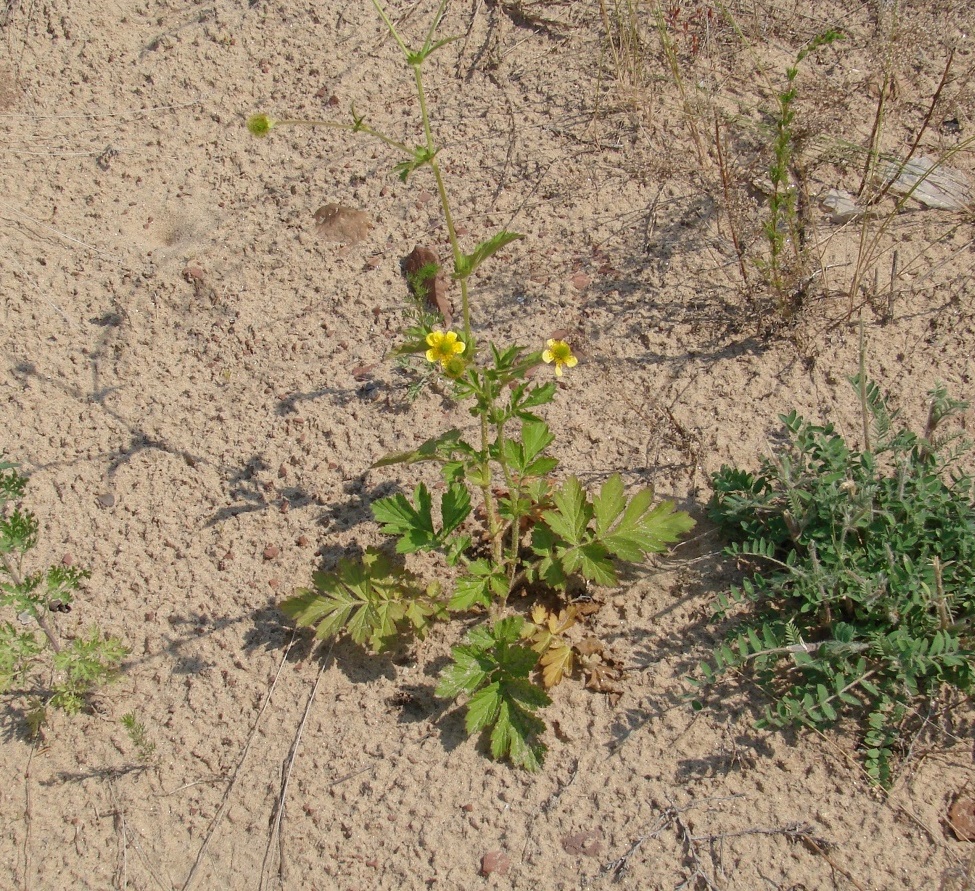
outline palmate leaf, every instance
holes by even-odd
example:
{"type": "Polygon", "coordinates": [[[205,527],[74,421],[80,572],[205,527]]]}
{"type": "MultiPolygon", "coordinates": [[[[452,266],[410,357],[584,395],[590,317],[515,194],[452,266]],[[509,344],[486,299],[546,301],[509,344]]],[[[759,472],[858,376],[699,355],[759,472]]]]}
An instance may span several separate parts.
{"type": "Polygon", "coordinates": [[[627,503],[624,495],[622,478],[617,473],[607,480],[593,500],[597,536],[601,543],[619,559],[629,562],[639,562],[645,554],[663,552],[668,544],[676,541],[696,523],[686,512],[677,511],[673,502],[663,502],[652,508],[653,491],[641,490],[627,503]]]}
{"type": "Polygon", "coordinates": [[[571,545],[582,544],[590,520],[593,514],[593,509],[588,503],[580,482],[575,476],[570,476],[561,488],[552,495],[557,510],[545,511],[542,516],[549,528],[571,545]]]}
{"type": "Polygon", "coordinates": [[[456,482],[450,485],[441,497],[441,513],[443,528],[437,532],[432,514],[432,495],[424,484],[419,484],[414,491],[414,504],[401,493],[378,500],[372,506],[372,512],[384,533],[400,537],[396,547],[397,553],[406,554],[421,550],[429,550],[440,546],[451,533],[464,521],[471,511],[470,493],[463,483],[456,482]]]}
{"type": "Polygon", "coordinates": [[[453,698],[463,692],[469,693],[465,723],[468,733],[490,730],[491,755],[498,759],[507,757],[517,766],[530,770],[539,768],[546,748],[538,738],[544,730],[544,724],[533,712],[552,701],[544,691],[530,682],[529,676],[538,660],[538,655],[520,641],[525,621],[519,617],[511,617],[496,623],[493,627],[479,626],[471,631],[462,645],[452,648],[454,662],[443,674],[436,692],[438,696],[453,698]]]}
{"type": "Polygon", "coordinates": [[[385,554],[370,548],[360,559],[343,559],[334,571],[329,573],[319,572],[314,575],[315,590],[302,589],[293,597],[282,601],[280,608],[301,627],[315,627],[317,639],[325,639],[346,630],[356,643],[367,646],[375,652],[380,652],[397,632],[397,624],[405,618],[421,623],[438,612],[434,601],[426,593],[415,576],[392,562],[385,554]],[[424,609],[413,608],[418,600],[424,609]]]}
{"type": "Polygon", "coordinates": [[[454,595],[448,603],[448,609],[455,611],[466,611],[477,605],[488,608],[495,597],[503,598],[508,592],[509,582],[503,570],[494,568],[487,560],[479,559],[468,564],[466,573],[457,580],[454,595]]]}
{"type": "Polygon", "coordinates": [[[624,495],[622,480],[618,474],[608,479],[590,505],[578,479],[570,477],[552,497],[557,509],[543,512],[544,525],[536,525],[531,548],[542,560],[539,566],[539,577],[551,582],[558,577],[557,567],[567,575],[578,573],[599,585],[612,586],[618,582],[613,557],[629,562],[640,562],[645,554],[659,552],[695,525],[688,513],[677,511],[671,501],[652,506],[653,493],[649,490],[638,492],[628,503],[624,495]],[[595,518],[594,529],[589,526],[595,518]]]}
{"type": "Polygon", "coordinates": [[[560,683],[564,677],[571,675],[574,663],[574,650],[562,635],[577,622],[578,610],[573,604],[558,613],[550,612],[542,605],[536,604],[531,613],[533,623],[526,623],[523,633],[530,642],[532,650],[539,654],[544,688],[548,689],[560,683]]]}

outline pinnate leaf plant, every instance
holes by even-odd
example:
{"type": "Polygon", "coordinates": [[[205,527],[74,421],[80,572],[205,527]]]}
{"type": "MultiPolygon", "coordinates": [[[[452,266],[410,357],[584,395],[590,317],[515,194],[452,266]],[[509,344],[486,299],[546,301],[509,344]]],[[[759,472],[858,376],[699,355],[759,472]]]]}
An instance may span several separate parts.
{"type": "Polygon", "coordinates": [[[34,734],[46,723],[49,709],[58,709],[70,714],[82,710],[90,694],[117,676],[119,666],[128,652],[120,640],[105,636],[96,628],[66,642],[57,632],[56,616],[70,611],[74,593],[91,573],[73,566],[56,565],[44,570],[27,571],[23,558],[37,545],[39,524],[35,515],[21,505],[28,479],[18,472],[16,464],[0,460],[0,605],[8,615],[0,621],[0,693],[16,695],[26,701],[25,716],[34,734]]]}
{"type": "Polygon", "coordinates": [[[757,473],[725,466],[714,476],[711,517],[730,540],[727,552],[750,570],[741,586],[718,598],[718,617],[734,612],[738,619],[728,637],[702,667],[698,681],[709,682],[730,671],[746,671],[770,693],[771,701],[759,726],[805,725],[824,729],[846,718],[860,723],[865,770],[882,786],[892,782],[892,765],[915,706],[952,690],[972,694],[975,666],[975,482],[958,464],[970,447],[960,431],[942,432],[943,422],[967,408],[939,386],[931,390],[927,425],[920,435],[901,425],[888,397],[860,369],[851,380],[860,397],[863,418],[862,447],[854,449],[832,424],[816,425],[793,413],[781,416],[790,444],[762,463],[757,473]]]}
{"type": "Polygon", "coordinates": [[[585,610],[577,602],[590,585],[611,587],[619,585],[619,563],[639,563],[649,554],[662,552],[693,526],[693,520],[670,502],[656,503],[649,489],[629,494],[617,473],[592,494],[572,475],[557,482],[558,459],[551,453],[555,435],[538,412],[557,396],[557,378],[578,363],[569,342],[551,339],[540,349],[480,342],[472,331],[470,288],[477,268],[522,235],[502,230],[465,253],[456,231],[424,90],[423,65],[430,55],[451,41],[435,37],[446,4],[442,2],[419,50],[409,48],[378,0],[373,3],[403,54],[414,81],[423,140],[416,148],[381,134],[353,111],[352,122],[274,120],[262,114],[249,119],[248,128],[259,137],[283,124],[323,125],[372,135],[403,156],[393,170],[405,181],[420,170],[433,175],[453,256],[450,279],[460,296],[461,324],[456,331],[427,308],[422,285],[434,278],[438,270],[423,268],[411,278],[417,297],[399,354],[415,357],[440,380],[452,399],[477,419],[474,442],[455,427],[429,439],[414,449],[380,458],[372,467],[408,466],[427,461],[439,466],[444,486],[438,497],[421,481],[410,494],[398,493],[374,502],[371,512],[392,547],[368,549],[362,557],[344,559],[331,571],[315,573],[313,586],[282,602],[282,611],[322,639],[343,633],[377,653],[406,632],[424,636],[435,621],[474,614],[476,620],[439,681],[438,696],[465,700],[467,733],[487,735],[491,756],[533,771],[543,762],[545,725],[538,712],[551,701],[548,690],[581,665],[599,661],[599,644],[579,642],[593,600],[587,597],[585,610]],[[420,552],[439,552],[446,577],[429,581],[412,571],[405,560],[420,552]],[[548,365],[555,378],[535,379],[534,372],[548,365]]]}

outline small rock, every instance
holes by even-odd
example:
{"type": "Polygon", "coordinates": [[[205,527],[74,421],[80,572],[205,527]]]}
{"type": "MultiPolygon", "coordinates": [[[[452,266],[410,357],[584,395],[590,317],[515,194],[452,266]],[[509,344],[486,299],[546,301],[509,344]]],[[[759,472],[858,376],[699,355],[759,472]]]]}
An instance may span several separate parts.
{"type": "Polygon", "coordinates": [[[583,272],[578,272],[570,277],[571,284],[579,291],[585,290],[592,282],[592,278],[583,272]]]}
{"type": "Polygon", "coordinates": [[[225,571],[228,565],[234,558],[233,552],[228,550],[223,557],[219,560],[217,565],[219,571],[225,571]]]}
{"type": "Polygon", "coordinates": [[[61,562],[62,566],[69,567],[73,566],[75,562],[72,554],[67,553],[62,556],[61,562]]]}
{"type": "Polygon", "coordinates": [[[268,581],[269,586],[272,590],[276,590],[280,587],[280,582],[277,578],[273,578],[268,581]]]}
{"type": "Polygon", "coordinates": [[[267,561],[275,559],[280,553],[280,548],[275,545],[268,545],[263,552],[263,559],[267,561]]]}
{"type": "Polygon", "coordinates": [[[489,851],[483,855],[481,863],[481,875],[486,877],[494,873],[502,876],[507,875],[510,868],[510,858],[502,851],[489,851]]]}
{"type": "Polygon", "coordinates": [[[309,538],[305,535],[300,535],[296,540],[296,544],[300,547],[307,547],[309,544],[309,538]]]}
{"type": "Polygon", "coordinates": [[[110,493],[104,493],[98,496],[97,501],[102,507],[109,508],[114,506],[116,500],[114,494],[110,493]]]}
{"type": "Polygon", "coordinates": [[[597,857],[601,854],[603,849],[601,832],[597,830],[589,830],[567,835],[562,838],[562,845],[567,854],[574,855],[583,855],[593,857],[597,857]]]}

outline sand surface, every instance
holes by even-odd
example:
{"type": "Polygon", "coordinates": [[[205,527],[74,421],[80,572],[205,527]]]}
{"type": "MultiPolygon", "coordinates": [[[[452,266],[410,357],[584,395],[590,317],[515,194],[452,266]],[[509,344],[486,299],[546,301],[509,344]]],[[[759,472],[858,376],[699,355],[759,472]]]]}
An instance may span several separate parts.
{"type": "MultiPolygon", "coordinates": [[[[7,0],[0,4],[0,449],[30,473],[29,503],[42,522],[37,562],[75,561],[93,574],[59,631],[68,637],[96,624],[132,648],[122,677],[77,718],[55,716],[40,742],[25,737],[20,698],[3,701],[0,886],[13,889],[646,889],[948,891],[970,888],[971,847],[947,828],[948,806],[975,778],[969,705],[932,703],[888,794],[871,788],[859,763],[853,727],[823,735],[753,730],[765,702],[748,684],[732,684],[701,714],[687,707],[685,678],[720,635],[710,619],[713,596],[737,578],[704,514],[711,473],[727,462],[753,469],[781,430],[777,415],[794,408],[815,421],[832,420],[856,442],[860,414],[846,376],[856,372],[862,318],[870,374],[893,393],[912,427],[924,425],[926,391],[942,380],[957,397],[975,399],[972,215],[883,199],[865,247],[858,222],[834,222],[818,201],[830,189],[858,190],[886,70],[889,74],[878,148],[904,158],[924,124],[917,150],[971,177],[973,14],[964,3],[883,4],[679,3],[661,6],[681,75],[674,80],[648,7],[640,7],[645,46],[640,76],[623,78],[596,2],[450,2],[442,33],[459,36],[424,69],[446,177],[465,245],[505,227],[526,235],[477,275],[473,311],[478,337],[537,348],[561,330],[581,355],[546,415],[556,433],[560,470],[593,485],[618,472],[629,486],[650,485],[698,518],[697,530],[670,558],[646,564],[606,597],[597,628],[625,670],[620,696],[597,694],[570,680],[553,691],[545,768],[534,776],[490,761],[432,690],[460,629],[440,627],[424,642],[375,659],[344,639],[318,650],[274,606],[345,553],[381,543],[368,504],[417,480],[414,468],[367,469],[378,458],[472,419],[429,388],[409,403],[410,374],[387,356],[399,342],[407,293],[399,262],[418,244],[448,255],[434,184],[425,170],[403,185],[390,170],[401,158],[375,140],[328,129],[282,129],[258,141],[243,126],[250,113],[348,121],[351,106],[377,129],[416,144],[418,115],[409,74],[370,3],[7,0]],[[808,58],[800,71],[796,126],[808,172],[810,275],[797,317],[784,323],[755,266],[767,204],[768,110],[795,54],[827,25],[843,26],[847,39],[808,58]],[[314,212],[332,202],[365,212],[372,226],[350,245],[320,238],[314,212]],[[119,720],[132,712],[145,727],[156,757],[144,764],[119,720]],[[744,286],[734,241],[746,251],[744,286]],[[480,875],[492,851],[502,867],[480,875]]],[[[422,34],[434,8],[427,2],[392,9],[410,40],[422,34]]]]}

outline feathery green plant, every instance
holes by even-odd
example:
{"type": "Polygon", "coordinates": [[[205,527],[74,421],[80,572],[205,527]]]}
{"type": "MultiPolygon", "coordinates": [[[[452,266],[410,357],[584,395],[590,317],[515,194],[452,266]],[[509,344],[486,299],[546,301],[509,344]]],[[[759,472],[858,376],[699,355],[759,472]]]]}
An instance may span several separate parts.
{"type": "Polygon", "coordinates": [[[9,620],[0,622],[0,694],[16,690],[28,698],[28,722],[35,733],[46,721],[48,708],[56,708],[72,714],[82,709],[89,694],[115,677],[127,650],[117,638],[104,637],[96,628],[64,644],[56,631],[54,616],[70,611],[74,592],[91,573],[74,567],[53,566],[45,571],[24,572],[23,558],[37,543],[39,524],[35,515],[20,506],[28,480],[17,472],[15,463],[0,460],[0,607],[8,607],[17,618],[17,624],[9,620]],[[40,628],[42,637],[28,627],[32,624],[40,628]]]}
{"type": "MultiPolygon", "coordinates": [[[[536,412],[555,398],[556,381],[535,382],[530,375],[541,365],[553,365],[557,377],[578,363],[568,342],[552,339],[541,349],[478,343],[471,327],[471,283],[478,266],[523,236],[502,230],[465,252],[458,237],[435,142],[422,71],[428,57],[451,41],[435,38],[446,3],[442,2],[419,50],[409,49],[378,0],[372,1],[404,57],[414,79],[423,140],[415,149],[377,132],[353,111],[351,124],[323,121],[275,121],[261,114],[248,121],[250,132],[260,137],[282,123],[321,125],[370,134],[404,156],[393,169],[402,180],[428,169],[436,185],[452,253],[451,279],[460,290],[462,330],[440,330],[426,313],[414,311],[399,356],[422,356],[440,377],[454,400],[479,419],[479,436],[470,443],[457,428],[446,431],[410,450],[377,460],[373,468],[429,462],[440,465],[444,488],[438,500],[423,482],[409,495],[400,493],[375,501],[371,510],[382,531],[395,541],[395,557],[377,548],[314,576],[314,586],[284,601],[280,608],[300,626],[313,627],[319,640],[341,633],[378,653],[403,631],[424,635],[435,620],[474,611],[482,620],[453,651],[454,662],[444,674],[436,693],[447,698],[466,697],[468,733],[489,732],[491,754],[532,770],[542,763],[544,723],[535,713],[550,701],[546,690],[573,670],[573,643],[565,634],[582,617],[569,601],[587,584],[617,586],[616,561],[639,562],[648,554],[660,552],[693,526],[693,520],[669,501],[654,505],[652,491],[642,490],[628,497],[620,475],[611,476],[593,496],[572,475],[559,485],[552,478],[559,461],[549,452],[556,436],[536,412]],[[404,565],[403,558],[423,550],[441,553],[450,577],[426,584],[404,565]],[[565,608],[553,614],[537,603],[530,620],[511,613],[512,595],[543,592],[561,601],[565,608]]],[[[437,270],[425,269],[422,276],[429,280],[437,270]]]]}
{"type": "Polygon", "coordinates": [[[759,724],[770,728],[794,723],[826,728],[845,714],[862,720],[865,766],[872,779],[887,786],[902,721],[917,698],[936,696],[945,687],[971,693],[975,674],[975,480],[958,469],[958,459],[971,445],[958,433],[941,434],[941,423],[968,406],[949,397],[943,385],[931,390],[927,428],[919,436],[898,424],[898,413],[862,369],[851,381],[859,393],[864,421],[862,449],[852,448],[831,424],[814,425],[793,412],[781,417],[792,444],[764,462],[757,474],[724,466],[714,477],[710,515],[731,542],[726,552],[755,571],[740,587],[718,597],[718,618],[737,604],[749,605],[745,615],[701,670],[705,683],[730,670],[750,670],[775,701],[759,724]]]}

